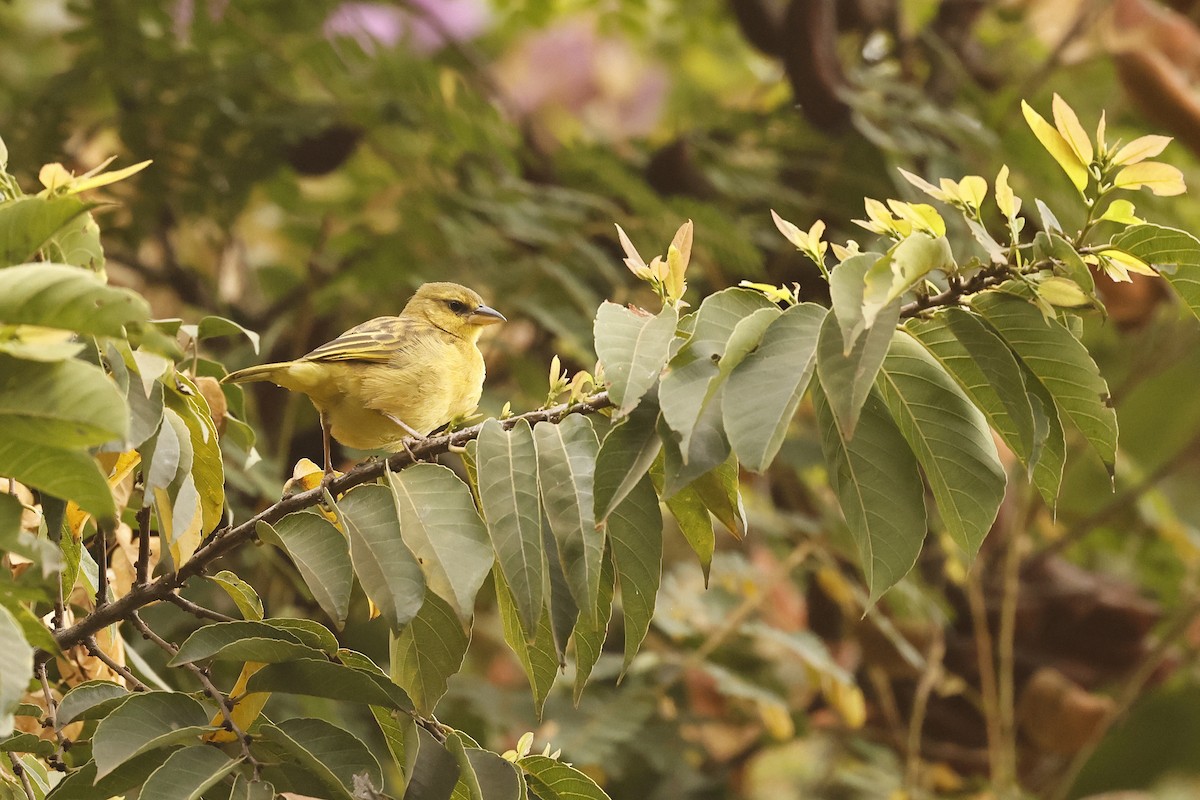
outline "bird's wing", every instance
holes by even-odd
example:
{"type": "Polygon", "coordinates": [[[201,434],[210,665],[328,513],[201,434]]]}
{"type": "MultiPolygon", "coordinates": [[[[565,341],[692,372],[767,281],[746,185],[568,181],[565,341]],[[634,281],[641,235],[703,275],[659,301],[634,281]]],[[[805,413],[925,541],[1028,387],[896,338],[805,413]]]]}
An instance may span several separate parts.
{"type": "Polygon", "coordinates": [[[350,329],[331,341],[318,347],[303,357],[305,361],[345,361],[388,362],[412,343],[416,321],[399,317],[378,317],[350,329]]]}

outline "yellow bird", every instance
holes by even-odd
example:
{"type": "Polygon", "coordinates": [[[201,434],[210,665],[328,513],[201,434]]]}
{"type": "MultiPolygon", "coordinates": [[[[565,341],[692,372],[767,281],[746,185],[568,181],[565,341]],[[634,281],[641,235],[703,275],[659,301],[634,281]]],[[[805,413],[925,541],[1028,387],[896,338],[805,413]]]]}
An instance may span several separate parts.
{"type": "Polygon", "coordinates": [[[455,283],[437,282],[422,285],[397,317],[378,317],[351,329],[297,360],[251,367],[228,374],[222,382],[268,381],[308,396],[320,413],[326,474],[331,474],[330,436],[345,445],[360,449],[407,449],[405,437],[420,438],[456,418],[473,413],[480,399],[486,368],[477,344],[484,327],[504,321],[506,317],[485,304],[475,291],[455,283]]]}

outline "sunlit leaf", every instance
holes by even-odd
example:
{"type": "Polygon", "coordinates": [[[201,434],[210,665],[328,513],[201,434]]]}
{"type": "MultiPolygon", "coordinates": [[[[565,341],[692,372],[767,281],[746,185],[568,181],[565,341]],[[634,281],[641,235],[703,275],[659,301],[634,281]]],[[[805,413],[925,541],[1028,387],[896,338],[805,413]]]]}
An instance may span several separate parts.
{"type": "Polygon", "coordinates": [[[1200,317],[1200,240],[1186,231],[1152,224],[1141,224],[1129,228],[1115,236],[1112,242],[1113,247],[1137,257],[1142,261],[1155,267],[1181,298],[1193,315],[1200,317]]]}
{"type": "Polygon", "coordinates": [[[1153,194],[1160,196],[1174,196],[1186,192],[1186,186],[1182,173],[1178,168],[1164,163],[1146,161],[1122,168],[1114,178],[1114,185],[1120,188],[1129,189],[1149,188],[1153,194]]]}
{"type": "Polygon", "coordinates": [[[236,604],[244,619],[251,620],[262,620],[264,613],[262,603],[257,594],[251,586],[230,570],[222,570],[207,578],[222,588],[236,604]]]}
{"type": "Polygon", "coordinates": [[[122,337],[124,326],[149,319],[149,306],[145,299],[129,290],[107,286],[100,275],[83,268],[57,264],[35,263],[0,270],[0,323],[35,325],[100,336],[122,337]]]}
{"type": "Polygon", "coordinates": [[[1024,116],[1033,133],[1064,171],[1078,190],[1082,192],[1088,181],[1088,165],[1076,153],[1062,135],[1027,103],[1023,100],[1021,105],[1024,116]]]}
{"type": "Polygon", "coordinates": [[[1093,149],[1091,141],[1087,133],[1081,125],[1075,112],[1058,94],[1053,94],[1052,109],[1055,125],[1060,134],[1080,163],[1089,166],[1093,158],[1093,149]]]}
{"type": "Polygon", "coordinates": [[[13,732],[14,724],[13,711],[26,693],[27,686],[33,677],[33,648],[28,644],[17,620],[7,608],[0,606],[0,736],[8,736],[13,732]]]}
{"type": "Polygon", "coordinates": [[[87,211],[89,206],[75,197],[24,197],[0,203],[0,268],[21,263],[30,259],[42,245],[69,222],[87,211]]]}
{"type": "Polygon", "coordinates": [[[1122,147],[1112,156],[1112,164],[1120,166],[1134,164],[1159,155],[1172,140],[1171,137],[1156,135],[1146,135],[1135,139],[1122,147]]]}

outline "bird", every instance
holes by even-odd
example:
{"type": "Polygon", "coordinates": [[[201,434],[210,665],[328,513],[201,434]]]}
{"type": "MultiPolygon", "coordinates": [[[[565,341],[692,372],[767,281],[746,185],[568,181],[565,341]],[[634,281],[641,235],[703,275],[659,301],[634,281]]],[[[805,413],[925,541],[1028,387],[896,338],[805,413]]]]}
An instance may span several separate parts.
{"type": "Polygon", "coordinates": [[[221,379],[225,383],[267,381],[308,396],[321,416],[325,480],[331,478],[330,438],[355,449],[409,450],[406,438],[420,438],[458,418],[473,414],[480,400],[486,367],[477,343],[484,328],[507,320],[500,312],[484,304],[480,295],[470,288],[451,282],[432,282],[421,285],[397,316],[380,316],[352,328],[296,360],[253,366],[233,372],[221,379]]]}

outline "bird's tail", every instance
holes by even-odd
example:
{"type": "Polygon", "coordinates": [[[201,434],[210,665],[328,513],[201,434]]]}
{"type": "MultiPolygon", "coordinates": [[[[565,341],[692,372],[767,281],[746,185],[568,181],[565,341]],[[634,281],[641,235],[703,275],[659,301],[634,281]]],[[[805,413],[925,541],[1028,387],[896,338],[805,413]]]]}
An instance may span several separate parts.
{"type": "Polygon", "coordinates": [[[286,370],[290,366],[290,362],[282,362],[253,366],[233,372],[223,378],[221,383],[240,383],[262,381],[275,381],[279,373],[286,370]]]}

